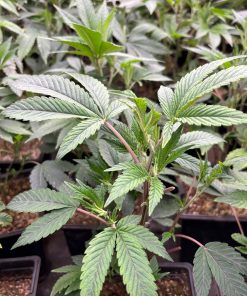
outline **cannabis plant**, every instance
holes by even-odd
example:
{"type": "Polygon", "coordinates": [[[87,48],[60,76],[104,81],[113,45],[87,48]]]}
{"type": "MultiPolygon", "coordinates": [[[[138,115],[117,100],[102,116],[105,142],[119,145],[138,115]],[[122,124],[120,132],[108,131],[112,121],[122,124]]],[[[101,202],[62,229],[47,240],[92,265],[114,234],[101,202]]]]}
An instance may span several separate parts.
{"type": "Polygon", "coordinates": [[[145,98],[139,98],[129,92],[123,92],[122,99],[115,100],[110,97],[107,89],[102,83],[91,77],[80,74],[69,74],[72,80],[59,76],[31,76],[25,75],[15,80],[15,87],[24,91],[41,94],[18,101],[5,109],[4,114],[12,118],[30,121],[37,121],[65,119],[73,123],[62,141],[56,157],[60,159],[76,147],[89,139],[88,146],[95,158],[97,153],[90,141],[101,141],[108,144],[100,147],[101,154],[108,163],[103,165],[107,178],[96,170],[98,179],[94,186],[85,180],[67,181],[58,190],[42,189],[31,190],[18,194],[8,205],[8,209],[23,212],[46,212],[43,216],[27,227],[15,244],[14,248],[29,244],[53,233],[64,225],[75,213],[86,214],[99,221],[105,227],[90,242],[82,260],[82,266],[77,259],[75,265],[59,270],[68,274],[55,285],[52,295],[59,293],[66,295],[79,290],[80,295],[99,295],[107,275],[113,271],[120,274],[130,296],[145,295],[157,295],[156,277],[153,267],[153,260],[149,261],[151,253],[167,260],[171,259],[163,244],[168,237],[178,237],[189,240],[199,246],[194,263],[194,276],[197,295],[202,296],[208,295],[213,277],[225,296],[246,295],[247,286],[242,276],[247,273],[246,262],[237,251],[226,244],[218,242],[212,242],[205,245],[190,237],[174,232],[181,213],[216,179],[224,173],[224,165],[220,163],[214,167],[210,167],[207,161],[199,161],[198,187],[192,199],[180,200],[176,218],[173,222],[168,233],[164,234],[161,242],[147,227],[147,221],[155,212],[157,206],[171,198],[179,200],[170,193],[174,188],[161,181],[167,170],[174,164],[185,169],[192,166],[195,158],[185,152],[210,144],[222,142],[222,138],[212,133],[198,130],[184,133],[188,125],[199,126],[229,126],[247,122],[247,115],[239,111],[220,105],[208,105],[198,102],[201,97],[219,87],[247,77],[247,66],[234,66],[218,71],[219,67],[239,57],[232,57],[206,64],[190,72],[177,83],[174,91],[170,88],[161,86],[158,92],[160,107],[145,98]],[[125,215],[121,209],[125,201],[133,191],[140,206],[136,215],[125,215]],[[132,160],[127,159],[127,154],[132,160]]]}

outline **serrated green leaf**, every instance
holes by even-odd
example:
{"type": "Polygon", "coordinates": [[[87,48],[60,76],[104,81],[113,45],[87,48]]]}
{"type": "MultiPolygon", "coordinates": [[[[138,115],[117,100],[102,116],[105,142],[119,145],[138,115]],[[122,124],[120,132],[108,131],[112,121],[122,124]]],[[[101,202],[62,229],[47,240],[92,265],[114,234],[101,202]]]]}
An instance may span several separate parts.
{"type": "Polygon", "coordinates": [[[171,107],[172,101],[171,103],[174,94],[172,90],[173,89],[171,89],[167,87],[161,86],[158,91],[158,97],[163,113],[167,116],[165,117],[170,118],[171,107]]]}
{"type": "Polygon", "coordinates": [[[86,250],[85,255],[83,258],[83,263],[81,271],[81,283],[80,287],[81,291],[81,296],[85,296],[92,295],[96,296],[100,295],[100,293],[111,262],[115,245],[116,237],[116,231],[111,228],[107,228],[98,234],[90,241],[89,246],[86,250]]]}
{"type": "Polygon", "coordinates": [[[235,233],[231,235],[232,239],[234,240],[240,244],[244,246],[247,246],[247,238],[246,236],[239,233],[235,233]]]}
{"type": "Polygon", "coordinates": [[[231,247],[224,243],[212,242],[205,245],[205,252],[207,259],[208,264],[213,276],[215,279],[222,293],[227,296],[242,296],[246,295],[247,288],[247,284],[245,283],[244,278],[239,274],[246,274],[247,269],[246,264],[246,260],[237,252],[231,247]]]}
{"type": "Polygon", "coordinates": [[[170,256],[167,252],[161,241],[149,230],[141,225],[125,224],[122,226],[118,224],[118,229],[132,235],[134,240],[137,239],[139,243],[140,243],[142,247],[150,252],[155,254],[167,260],[172,261],[172,260],[170,256]],[[152,242],[151,244],[149,243],[152,242]]]}
{"type": "Polygon", "coordinates": [[[238,190],[228,194],[221,197],[216,198],[215,200],[216,202],[220,202],[225,203],[237,208],[243,209],[247,209],[247,191],[242,190],[238,190]]]}
{"type": "Polygon", "coordinates": [[[124,195],[135,188],[143,183],[148,177],[149,176],[147,171],[142,167],[141,166],[136,164],[132,164],[132,167],[125,170],[124,171],[117,179],[113,185],[109,196],[105,204],[105,207],[109,205],[112,201],[119,197],[124,195]]]}
{"type": "Polygon", "coordinates": [[[100,154],[101,156],[104,160],[109,166],[113,166],[120,161],[119,160],[119,159],[117,151],[113,149],[111,145],[109,144],[104,140],[100,139],[98,143],[99,144],[99,148],[100,154]]]}
{"type": "Polygon", "coordinates": [[[119,220],[118,225],[117,223],[118,227],[120,227],[130,225],[135,225],[139,224],[141,220],[141,216],[139,215],[129,215],[119,220]]]}
{"type": "Polygon", "coordinates": [[[182,134],[174,150],[184,148],[192,149],[199,148],[204,146],[218,144],[224,142],[224,139],[219,136],[213,134],[208,132],[200,131],[191,131],[193,132],[189,132],[182,134]]]}
{"type": "Polygon", "coordinates": [[[118,229],[117,234],[117,248],[116,246],[118,263],[120,268],[120,274],[122,275],[124,284],[126,285],[127,291],[131,296],[140,296],[138,295],[147,296],[157,296],[157,291],[156,293],[157,288],[154,282],[155,280],[151,270],[147,256],[138,240],[124,231],[118,229]]]}
{"type": "Polygon", "coordinates": [[[212,274],[208,264],[207,259],[204,248],[200,247],[197,251],[194,258],[193,265],[193,274],[196,292],[198,296],[208,296],[211,285],[212,279],[212,274]]]}
{"type": "Polygon", "coordinates": [[[109,94],[107,89],[101,82],[94,78],[87,75],[80,74],[74,73],[67,73],[72,77],[84,87],[88,92],[94,101],[97,105],[101,112],[101,113],[105,115],[109,106],[109,94]]]}
{"type": "Polygon", "coordinates": [[[41,121],[51,119],[58,119],[65,118],[63,119],[72,118],[79,118],[83,119],[92,114],[85,112],[84,108],[70,102],[65,102],[55,98],[49,97],[34,97],[23,100],[20,100],[6,108],[2,113],[11,118],[26,120],[35,121],[41,121]]]}
{"type": "MultiPolygon", "coordinates": [[[[80,276],[80,269],[78,270],[67,273],[59,278],[54,285],[51,292],[50,296],[62,295],[60,293],[65,291],[65,290],[76,282],[76,283],[79,282],[80,276]]],[[[66,295],[65,293],[64,295],[66,295]]]]}
{"type": "Polygon", "coordinates": [[[22,60],[28,55],[33,47],[37,36],[36,36],[35,32],[27,32],[29,33],[25,33],[21,35],[20,35],[18,51],[17,50],[18,57],[22,60]]]}
{"type": "MultiPolygon", "coordinates": [[[[200,83],[191,88],[181,102],[181,109],[184,110],[192,104],[197,99],[219,87],[230,84],[232,82],[234,82],[247,77],[247,66],[243,65],[235,67],[233,66],[227,69],[223,70],[220,71],[210,76],[200,83]]],[[[178,113],[180,112],[179,110],[178,113]]]]}
{"type": "Polygon", "coordinates": [[[29,177],[30,182],[31,186],[32,189],[45,188],[48,186],[47,182],[44,176],[44,172],[42,164],[37,164],[32,170],[32,171],[29,177]]]}
{"type": "Polygon", "coordinates": [[[151,216],[151,215],[156,207],[159,203],[163,196],[165,187],[162,182],[161,182],[157,176],[153,177],[152,177],[150,181],[150,187],[148,199],[149,216],[151,216]]]}
{"type": "Polygon", "coordinates": [[[38,212],[49,211],[69,207],[75,208],[79,206],[78,202],[74,200],[66,194],[52,190],[47,188],[48,189],[43,189],[29,190],[19,194],[12,199],[6,208],[19,212],[38,212]]]}
{"type": "Polygon", "coordinates": [[[91,116],[100,115],[99,111],[97,107],[87,93],[78,85],[68,79],[61,76],[53,75],[23,75],[13,83],[13,86],[18,89],[36,93],[45,95],[57,98],[64,101],[75,104],[84,109],[84,112],[91,116]]]}
{"type": "Polygon", "coordinates": [[[74,149],[86,139],[93,135],[99,130],[103,123],[104,123],[102,119],[98,118],[90,118],[80,123],[72,128],[69,132],[64,138],[57,155],[57,158],[61,158],[69,152],[74,149]]]}
{"type": "Polygon", "coordinates": [[[46,214],[34,222],[24,230],[20,237],[17,241],[12,248],[13,249],[27,244],[31,244],[32,243],[48,236],[58,230],[64,225],[67,223],[70,218],[74,215],[76,208],[72,207],[68,207],[62,209],[54,210],[50,213],[46,214]]]}
{"type": "Polygon", "coordinates": [[[224,106],[216,105],[209,105],[199,104],[188,109],[180,113],[177,120],[183,123],[187,123],[191,125],[218,126],[222,125],[227,126],[238,124],[245,123],[247,122],[247,115],[240,111],[230,108],[224,106]]]}
{"type": "Polygon", "coordinates": [[[174,115],[176,112],[183,103],[182,98],[184,98],[190,90],[192,88],[202,81],[205,78],[214,71],[220,66],[226,63],[235,59],[243,58],[246,56],[236,56],[228,58],[227,58],[211,62],[197,68],[190,72],[186,75],[177,83],[174,94],[174,111],[173,109],[174,115]]]}

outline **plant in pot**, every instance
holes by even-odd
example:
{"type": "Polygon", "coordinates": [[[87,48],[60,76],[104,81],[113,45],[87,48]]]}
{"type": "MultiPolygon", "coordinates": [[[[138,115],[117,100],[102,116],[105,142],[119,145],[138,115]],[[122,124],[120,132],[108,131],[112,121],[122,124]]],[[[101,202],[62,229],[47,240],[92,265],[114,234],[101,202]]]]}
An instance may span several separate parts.
{"type": "MultiPolygon", "coordinates": [[[[79,85],[70,80],[59,76],[25,76],[15,81],[15,87],[22,90],[44,94],[48,96],[35,96],[16,102],[4,110],[4,114],[12,118],[33,121],[41,121],[49,119],[76,118],[76,122],[64,138],[57,153],[57,159],[61,158],[91,136],[106,140],[117,152],[131,155],[132,161],[121,161],[106,170],[112,174],[112,182],[102,182],[97,187],[92,187],[79,180],[75,182],[66,182],[60,192],[49,189],[30,190],[17,195],[8,205],[8,209],[23,212],[47,212],[24,231],[13,248],[29,244],[53,233],[60,228],[77,212],[83,215],[89,215],[101,222],[104,227],[90,242],[82,260],[82,267],[77,262],[75,266],[58,270],[69,274],[61,279],[54,287],[53,295],[60,293],[64,294],[75,293],[82,295],[100,295],[105,279],[118,281],[120,275],[129,295],[158,295],[157,290],[162,291],[163,281],[154,282],[161,277],[153,254],[169,261],[171,259],[163,244],[170,236],[187,239],[199,246],[194,262],[194,278],[197,295],[207,296],[214,277],[222,292],[225,296],[245,295],[247,287],[242,276],[247,273],[245,260],[237,251],[225,244],[214,242],[204,245],[192,238],[181,234],[175,234],[174,229],[178,220],[174,221],[170,231],[160,241],[147,227],[147,219],[174,188],[165,186],[159,177],[172,162],[182,163],[190,160],[185,151],[214,142],[218,143],[222,139],[210,133],[200,131],[183,133],[186,125],[207,126],[233,125],[247,122],[247,116],[240,111],[218,105],[211,106],[197,102],[201,97],[216,88],[247,77],[247,66],[230,67],[217,72],[217,68],[239,57],[233,57],[203,65],[184,76],[177,84],[175,90],[162,86],[158,92],[160,107],[146,99],[133,96],[117,100],[110,97],[106,87],[94,78],[79,74],[69,74],[79,85]],[[122,202],[128,198],[128,193],[135,190],[140,211],[134,215],[124,215],[121,209],[122,202]],[[120,122],[117,118],[121,113],[127,116],[120,122]]],[[[194,199],[218,177],[222,174],[222,164],[209,169],[205,160],[201,165],[201,173],[200,178],[203,182],[202,186],[198,186],[194,199]]],[[[179,215],[188,207],[188,201],[182,201],[178,210],[179,215]]],[[[162,267],[160,271],[167,271],[166,267],[162,267]]]]}

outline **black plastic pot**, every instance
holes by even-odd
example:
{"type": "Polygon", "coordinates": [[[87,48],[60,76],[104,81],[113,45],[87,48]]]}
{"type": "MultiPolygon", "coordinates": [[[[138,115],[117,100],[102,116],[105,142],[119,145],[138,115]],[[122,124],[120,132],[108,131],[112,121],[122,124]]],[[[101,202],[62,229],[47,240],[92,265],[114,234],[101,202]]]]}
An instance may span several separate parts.
{"type": "MultiPolygon", "coordinates": [[[[162,272],[169,272],[171,273],[177,271],[184,271],[187,273],[188,277],[188,283],[190,287],[191,295],[192,296],[196,296],[196,292],[194,286],[193,273],[192,269],[192,265],[188,263],[178,262],[179,263],[161,262],[159,264],[160,267],[162,272]]],[[[213,281],[209,294],[209,296],[221,296],[220,292],[217,285],[213,281]]]]}
{"type": "MultiPolygon", "coordinates": [[[[203,244],[214,241],[218,241],[227,243],[234,247],[238,244],[231,239],[231,234],[239,231],[237,224],[233,216],[211,216],[199,215],[183,214],[181,217],[180,223],[182,227],[182,233],[185,235],[191,236],[203,244]]],[[[185,260],[191,263],[193,262],[194,255],[198,247],[192,243],[184,239],[181,242],[181,261],[185,260]]],[[[247,217],[241,217],[240,220],[242,225],[245,232],[247,232],[247,217]]]]}
{"type": "Polygon", "coordinates": [[[193,276],[192,269],[192,265],[188,263],[178,262],[179,263],[161,262],[160,261],[159,266],[162,272],[168,272],[172,273],[177,271],[179,272],[183,271],[187,274],[188,278],[188,284],[190,288],[191,296],[196,296],[196,294],[194,286],[193,276]]]}
{"type": "Polygon", "coordinates": [[[80,255],[84,252],[86,248],[86,244],[92,237],[95,234],[101,229],[102,229],[102,226],[82,225],[76,225],[68,224],[62,227],[68,246],[68,247],[72,256],[79,255],[80,255]]]}
{"type": "Polygon", "coordinates": [[[32,275],[32,282],[31,287],[30,296],[36,296],[39,277],[40,267],[40,258],[36,256],[28,256],[30,257],[12,258],[4,259],[0,259],[0,272],[4,272],[5,276],[8,272],[14,273],[13,272],[19,273],[26,272],[30,272],[32,275]]]}

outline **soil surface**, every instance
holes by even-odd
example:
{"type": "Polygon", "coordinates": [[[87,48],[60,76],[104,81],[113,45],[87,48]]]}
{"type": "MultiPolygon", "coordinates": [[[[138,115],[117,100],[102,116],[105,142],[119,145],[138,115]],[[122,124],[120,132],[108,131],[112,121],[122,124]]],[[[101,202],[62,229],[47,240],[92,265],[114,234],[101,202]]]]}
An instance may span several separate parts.
{"type": "MultiPolygon", "coordinates": [[[[186,214],[200,215],[215,216],[233,216],[232,209],[231,211],[231,206],[223,203],[215,202],[214,201],[214,197],[211,196],[207,194],[203,194],[203,195],[191,204],[191,206],[187,208],[186,214]]],[[[247,210],[243,209],[239,209],[235,208],[238,215],[241,216],[247,216],[247,210]]]]}
{"type": "MultiPolygon", "coordinates": [[[[191,296],[191,291],[190,289],[188,276],[186,272],[181,270],[182,271],[173,272],[166,276],[162,279],[157,282],[158,288],[158,295],[161,296],[191,296]]],[[[126,296],[130,295],[126,292],[126,289],[124,285],[119,277],[117,277],[112,280],[113,281],[109,281],[104,284],[103,291],[102,290],[101,296],[126,296]]]]}
{"type": "MultiPolygon", "coordinates": [[[[29,189],[30,189],[30,186],[28,177],[24,176],[19,176],[8,180],[8,183],[0,182],[0,200],[7,204],[10,202],[13,197],[19,193],[20,193],[29,189]]],[[[37,213],[19,213],[8,210],[6,212],[10,214],[13,218],[13,220],[12,224],[4,227],[0,228],[0,234],[11,232],[11,231],[20,229],[24,228],[30,224],[36,219],[37,219],[38,215],[37,213]]]]}
{"type": "Polygon", "coordinates": [[[41,153],[40,148],[40,144],[41,144],[39,140],[33,140],[27,143],[23,143],[18,154],[19,155],[15,155],[14,144],[12,144],[1,139],[0,140],[0,161],[9,161],[26,159],[31,160],[38,160],[39,158],[41,153]]]}
{"type": "Polygon", "coordinates": [[[0,295],[3,296],[28,296],[30,295],[32,280],[32,274],[31,274],[27,272],[23,273],[24,272],[20,273],[0,273],[0,295]]]}

